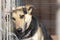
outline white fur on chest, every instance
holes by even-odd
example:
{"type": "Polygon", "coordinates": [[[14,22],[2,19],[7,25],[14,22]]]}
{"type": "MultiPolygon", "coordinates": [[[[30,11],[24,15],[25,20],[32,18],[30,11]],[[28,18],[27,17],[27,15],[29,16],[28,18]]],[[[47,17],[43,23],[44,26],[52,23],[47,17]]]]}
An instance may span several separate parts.
{"type": "Polygon", "coordinates": [[[44,38],[42,32],[40,28],[38,28],[38,29],[33,37],[26,39],[22,39],[25,40],[44,40],[44,38]]]}

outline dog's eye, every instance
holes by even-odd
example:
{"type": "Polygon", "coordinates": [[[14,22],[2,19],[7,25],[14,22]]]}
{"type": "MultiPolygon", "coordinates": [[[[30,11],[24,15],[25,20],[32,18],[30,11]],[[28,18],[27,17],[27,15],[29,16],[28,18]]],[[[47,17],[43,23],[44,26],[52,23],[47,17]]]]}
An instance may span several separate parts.
{"type": "Polygon", "coordinates": [[[20,18],[23,18],[24,16],[25,15],[20,15],[20,18]]]}
{"type": "Polygon", "coordinates": [[[16,19],[12,17],[13,20],[17,20],[16,19]]]}

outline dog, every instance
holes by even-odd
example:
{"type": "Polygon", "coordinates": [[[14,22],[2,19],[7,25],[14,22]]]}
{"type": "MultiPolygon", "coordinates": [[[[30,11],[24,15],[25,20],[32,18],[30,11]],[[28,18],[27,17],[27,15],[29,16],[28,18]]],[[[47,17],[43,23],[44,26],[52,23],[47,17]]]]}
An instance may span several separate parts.
{"type": "Polygon", "coordinates": [[[23,5],[25,6],[20,6],[16,7],[13,11],[12,9],[12,18],[11,16],[12,20],[12,21],[15,25],[14,33],[15,33],[19,40],[52,40],[52,39],[50,35],[47,31],[44,25],[44,24],[41,23],[37,21],[37,19],[32,15],[33,9],[33,5],[23,5]]]}

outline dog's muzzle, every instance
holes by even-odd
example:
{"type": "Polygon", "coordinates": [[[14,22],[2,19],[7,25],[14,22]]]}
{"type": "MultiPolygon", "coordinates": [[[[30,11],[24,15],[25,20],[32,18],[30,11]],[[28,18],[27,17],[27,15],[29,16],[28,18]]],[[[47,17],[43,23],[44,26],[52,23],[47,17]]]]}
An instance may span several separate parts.
{"type": "Polygon", "coordinates": [[[16,29],[17,32],[20,33],[22,32],[22,28],[20,28],[16,29]]]}
{"type": "Polygon", "coordinates": [[[19,37],[21,37],[25,35],[25,31],[28,29],[26,29],[27,27],[27,23],[25,23],[24,28],[19,28],[15,30],[15,34],[19,37]]]}

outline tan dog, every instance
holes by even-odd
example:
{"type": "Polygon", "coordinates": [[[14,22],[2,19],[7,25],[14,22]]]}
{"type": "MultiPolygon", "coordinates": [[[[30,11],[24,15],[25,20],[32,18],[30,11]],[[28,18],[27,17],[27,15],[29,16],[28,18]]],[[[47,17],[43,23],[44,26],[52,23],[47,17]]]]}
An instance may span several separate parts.
{"type": "MultiPolygon", "coordinates": [[[[47,33],[46,37],[48,35],[47,39],[43,38],[45,37],[45,34],[44,34],[42,29],[45,29],[43,27],[41,28],[36,20],[31,13],[32,13],[33,7],[32,5],[24,5],[26,6],[22,6],[16,7],[16,9],[12,11],[12,20],[16,26],[15,28],[17,29],[14,31],[17,36],[19,39],[20,40],[48,40],[49,36],[47,33]]],[[[50,38],[49,40],[51,40],[50,38]]]]}

